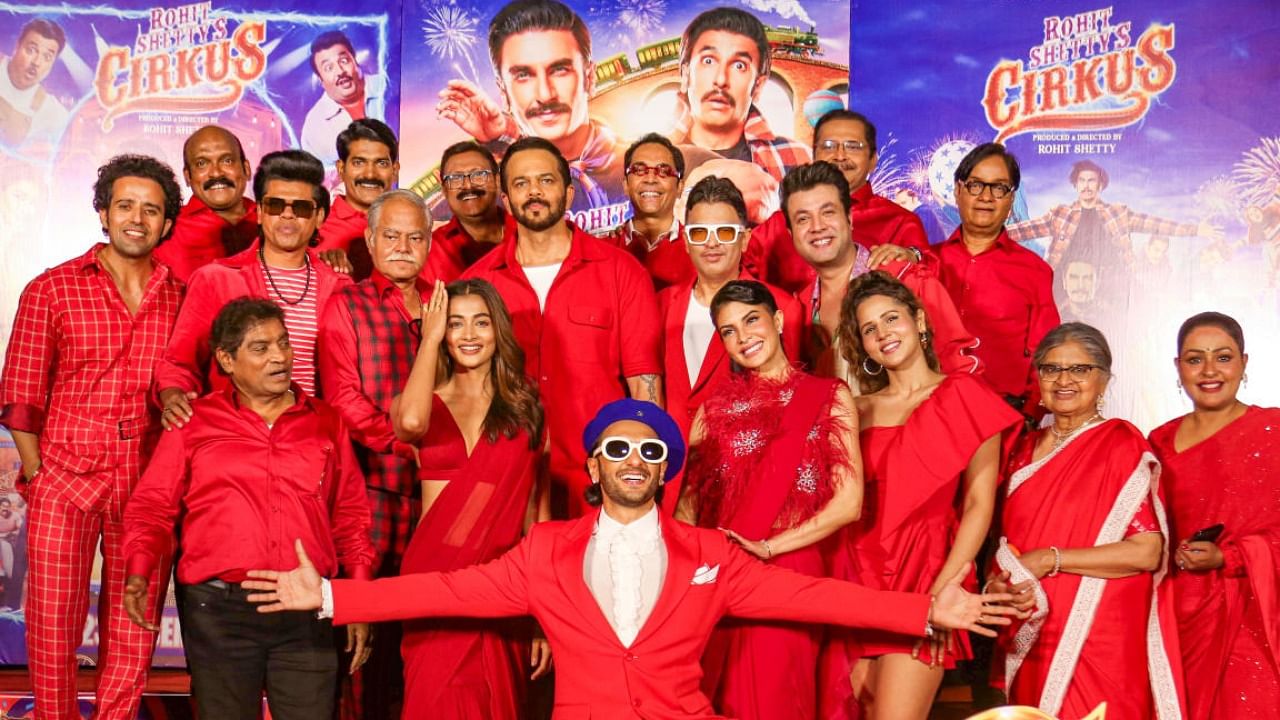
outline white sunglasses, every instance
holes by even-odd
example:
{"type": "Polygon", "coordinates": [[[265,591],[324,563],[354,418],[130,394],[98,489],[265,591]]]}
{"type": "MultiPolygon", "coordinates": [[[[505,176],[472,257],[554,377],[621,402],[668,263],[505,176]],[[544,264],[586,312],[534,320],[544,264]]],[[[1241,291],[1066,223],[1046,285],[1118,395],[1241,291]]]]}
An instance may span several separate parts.
{"type": "Polygon", "coordinates": [[[609,436],[602,439],[593,455],[602,455],[607,459],[614,462],[621,462],[626,460],[633,451],[638,451],[640,458],[648,464],[657,464],[666,460],[668,455],[668,446],[660,439],[646,439],[635,441],[628,438],[617,436],[609,436]]]}
{"type": "Polygon", "coordinates": [[[717,244],[724,245],[732,244],[738,240],[744,228],[741,224],[691,224],[685,226],[685,236],[688,243],[692,245],[702,246],[708,244],[713,238],[717,244]]]}

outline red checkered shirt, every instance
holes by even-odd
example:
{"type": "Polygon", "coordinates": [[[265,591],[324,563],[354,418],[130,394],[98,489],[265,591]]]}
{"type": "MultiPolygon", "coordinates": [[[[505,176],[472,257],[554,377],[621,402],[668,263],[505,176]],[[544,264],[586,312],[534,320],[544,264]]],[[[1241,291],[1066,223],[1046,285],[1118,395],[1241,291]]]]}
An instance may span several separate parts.
{"type": "MultiPolygon", "coordinates": [[[[1131,266],[1134,261],[1130,234],[1135,233],[1180,236],[1196,236],[1200,230],[1197,223],[1183,223],[1133,211],[1125,205],[1100,203],[1095,206],[1111,241],[1115,246],[1112,251],[1123,257],[1126,264],[1131,266]]],[[[1053,268],[1059,266],[1077,231],[1083,207],[1077,202],[1069,206],[1063,205],[1055,207],[1042,217],[1012,224],[1006,228],[1009,238],[1016,242],[1024,242],[1035,238],[1050,237],[1051,242],[1046,259],[1053,268]]]]}
{"type": "MultiPolygon", "coordinates": [[[[759,166],[780,182],[791,168],[810,162],[812,158],[810,149],[802,143],[774,134],[765,118],[753,104],[749,110],[743,128],[743,134],[751,153],[753,164],[759,166]]],[[[693,120],[687,102],[682,99],[679,103],[679,115],[668,138],[675,144],[688,144],[693,120]]]]}
{"type": "Polygon", "coordinates": [[[0,381],[0,423],[10,429],[39,435],[42,464],[79,478],[74,483],[63,481],[68,498],[85,512],[99,509],[113,490],[122,498],[136,479],[114,471],[121,466],[118,454],[129,443],[158,431],[158,419],[146,402],[152,376],[176,320],[184,285],[172,276],[167,266],[156,262],[137,311],[131,314],[97,253],[106,246],[100,243],[79,257],[39,274],[23,291],[7,351],[3,377],[0,381]]]}

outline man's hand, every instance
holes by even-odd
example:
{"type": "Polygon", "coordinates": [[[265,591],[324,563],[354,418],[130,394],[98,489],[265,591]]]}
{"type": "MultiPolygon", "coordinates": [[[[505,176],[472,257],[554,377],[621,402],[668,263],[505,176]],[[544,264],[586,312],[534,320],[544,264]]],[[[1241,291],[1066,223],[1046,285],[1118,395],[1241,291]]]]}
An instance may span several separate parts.
{"type": "MultiPolygon", "coordinates": [[[[318,252],[318,258],[336,272],[350,276],[354,269],[345,250],[338,248],[334,248],[318,252]]],[[[357,242],[363,240],[357,239],[357,242]]]]}
{"type": "Polygon", "coordinates": [[[1180,546],[1176,554],[1176,561],[1179,568],[1186,571],[1203,572],[1219,569],[1225,564],[1225,558],[1219,546],[1212,542],[1204,541],[1188,542],[1184,541],[1180,546]]]}
{"type": "Polygon", "coordinates": [[[548,641],[542,637],[535,637],[532,642],[531,649],[531,661],[532,673],[529,680],[535,680],[544,675],[551,669],[552,657],[550,646],[548,641]]]}
{"type": "Polygon", "coordinates": [[[345,651],[353,654],[349,674],[354,675],[357,670],[367,662],[372,652],[373,631],[369,623],[353,623],[346,626],[347,632],[347,643],[345,651]]]}
{"type": "Polygon", "coordinates": [[[1005,605],[1013,600],[1013,596],[1006,593],[999,594],[995,593],[976,595],[968,592],[961,586],[970,571],[970,563],[966,563],[943,587],[935,597],[928,621],[935,628],[949,630],[966,630],[989,637],[996,637],[996,632],[983,625],[1010,625],[1010,617],[1022,617],[1018,610],[1005,605]]]}
{"type": "Polygon", "coordinates": [[[887,243],[871,248],[868,264],[869,269],[875,269],[882,265],[895,260],[900,260],[909,263],[917,263],[917,255],[907,248],[887,243]]]}
{"type": "Polygon", "coordinates": [[[141,575],[130,575],[126,581],[123,598],[123,602],[126,613],[132,622],[142,628],[156,633],[160,627],[146,618],[148,600],[148,579],[141,575]]]}
{"type": "Polygon", "coordinates": [[[1207,220],[1203,220],[1198,223],[1197,236],[1214,240],[1220,240],[1224,237],[1224,233],[1221,227],[1212,223],[1207,220]]]}
{"type": "Polygon", "coordinates": [[[193,417],[193,411],[190,402],[198,396],[193,392],[185,392],[176,386],[160,390],[159,396],[161,407],[161,422],[166,431],[183,427],[193,417]]]}
{"type": "Polygon", "coordinates": [[[496,140],[505,134],[515,135],[514,121],[503,111],[501,106],[476,85],[466,80],[455,79],[449,81],[445,89],[439,92],[440,99],[436,107],[437,116],[452,122],[478,142],[487,143],[496,140]]]}
{"type": "MultiPolygon", "coordinates": [[[[748,162],[721,158],[707,161],[696,167],[685,181],[685,187],[691,188],[704,177],[713,176],[729,179],[742,192],[748,212],[749,223],[755,225],[763,223],[779,208],[777,196],[779,186],[777,181],[760,167],[748,162]]],[[[683,197],[676,207],[676,217],[684,217],[683,197]]]]}
{"type": "Polygon", "coordinates": [[[259,612],[268,613],[289,610],[318,610],[323,604],[322,579],[304,551],[301,539],[297,539],[294,546],[300,565],[292,571],[284,572],[269,570],[250,570],[247,574],[250,579],[240,584],[247,590],[262,591],[246,596],[249,602],[264,603],[257,608],[259,612]]]}

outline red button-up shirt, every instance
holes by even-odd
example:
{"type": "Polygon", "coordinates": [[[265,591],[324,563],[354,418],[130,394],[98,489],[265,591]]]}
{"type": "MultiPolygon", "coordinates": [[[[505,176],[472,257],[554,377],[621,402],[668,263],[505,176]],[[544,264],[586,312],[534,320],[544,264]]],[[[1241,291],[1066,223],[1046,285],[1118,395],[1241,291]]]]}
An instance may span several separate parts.
{"type": "MultiPolygon", "coordinates": [[[[85,254],[39,274],[22,292],[0,384],[0,423],[11,430],[39,435],[42,464],[49,470],[61,470],[57,478],[78,508],[95,510],[114,489],[123,498],[136,479],[141,458],[126,462],[118,455],[129,441],[136,441],[158,429],[158,418],[148,409],[147,394],[155,368],[177,317],[184,287],[163,264],[156,264],[135,314],[129,312],[110,274],[96,257],[105,244],[97,244],[85,254]],[[69,483],[67,475],[82,476],[69,483]]],[[[130,452],[138,453],[136,442],[130,452]]]]}
{"type": "Polygon", "coordinates": [[[647,236],[635,231],[631,220],[598,236],[601,239],[632,254],[648,272],[652,278],[655,291],[660,291],[667,287],[692,281],[696,275],[684,243],[683,226],[675,220],[670,229],[660,235],[651,246],[647,236]]]}
{"type": "Polygon", "coordinates": [[[256,205],[252,199],[244,198],[246,213],[242,219],[234,225],[226,221],[194,195],[180,210],[170,237],[162,242],[153,253],[156,259],[169,266],[172,272],[180,281],[187,282],[194,271],[215,260],[239,253],[251,245],[258,236],[259,230],[256,205]]]}
{"type": "MultiPolygon", "coordinates": [[[[432,233],[431,245],[423,276],[429,279],[438,279],[446,283],[456,280],[468,269],[501,243],[480,242],[472,238],[455,216],[448,222],[434,229],[432,233]]],[[[505,236],[515,232],[515,220],[510,214],[502,209],[501,213],[505,236]]]]}
{"type": "Polygon", "coordinates": [[[298,566],[293,540],[299,537],[321,576],[335,577],[339,562],[350,578],[371,579],[374,553],[369,538],[370,519],[363,480],[353,455],[347,429],[336,411],[326,403],[306,396],[296,384],[293,389],[297,401],[270,426],[254,411],[241,405],[236,390],[220,390],[195,401],[193,419],[181,428],[164,434],[125,511],[124,553],[129,574],[149,575],[172,544],[175,525],[181,515],[181,557],[177,571],[179,583],[194,584],[217,578],[229,582],[244,581],[248,569],[288,570],[298,566]]]}
{"type": "Polygon", "coordinates": [[[334,195],[329,212],[319,230],[319,237],[316,251],[339,249],[345,252],[353,268],[351,274],[353,279],[358,281],[369,277],[373,266],[365,236],[367,225],[367,214],[354,208],[346,199],[344,195],[334,195]]]}
{"type": "Polygon", "coordinates": [[[966,327],[976,335],[980,342],[975,352],[986,366],[985,378],[997,392],[1008,395],[1030,398],[1038,387],[1031,367],[1032,352],[1046,333],[1061,323],[1052,296],[1053,273],[1048,264],[1033,252],[1012,241],[1003,231],[990,249],[976,256],[968,253],[958,228],[948,240],[936,246],[935,251],[940,261],[940,279],[954,302],[966,327]]]}
{"type": "MultiPolygon", "coordinates": [[[[852,240],[868,248],[888,244],[917,248],[926,254],[930,247],[923,225],[918,216],[888,199],[874,194],[869,183],[865,183],[850,194],[853,202],[850,214],[852,240]]],[[[817,275],[796,251],[783,211],[779,210],[753,230],[744,258],[744,268],[758,278],[781,287],[791,292],[798,292],[814,280],[817,275]]]]}
{"type": "Polygon", "coordinates": [[[573,227],[572,245],[546,298],[545,309],[540,311],[538,298],[516,258],[516,236],[512,231],[500,247],[472,266],[463,276],[481,278],[494,284],[512,315],[515,335],[525,354],[526,373],[539,384],[551,440],[551,468],[553,479],[567,487],[570,515],[579,515],[587,509],[581,492],[588,482],[581,438],[585,425],[605,403],[627,396],[626,377],[661,373],[661,327],[651,280],[642,267],[628,254],[573,227]]]}

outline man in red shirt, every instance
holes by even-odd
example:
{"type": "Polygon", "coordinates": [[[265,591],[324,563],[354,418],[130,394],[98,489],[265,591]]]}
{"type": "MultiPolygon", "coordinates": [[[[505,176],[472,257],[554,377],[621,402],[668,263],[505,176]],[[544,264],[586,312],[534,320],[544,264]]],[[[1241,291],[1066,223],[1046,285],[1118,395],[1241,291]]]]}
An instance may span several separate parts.
{"type": "MultiPolygon", "coordinates": [[[[891,257],[906,260],[907,256],[896,248],[914,248],[918,255],[929,250],[928,238],[918,216],[888,199],[874,193],[868,179],[877,164],[876,128],[863,114],[841,109],[829,112],[820,119],[814,129],[814,160],[830,162],[842,172],[849,187],[851,200],[849,217],[855,242],[874,251],[877,257],[891,257]]],[[[783,209],[753,230],[745,262],[747,269],[760,279],[777,284],[791,292],[798,292],[817,277],[813,269],[795,249],[783,209]]]]}
{"type": "MultiPolygon", "coordinates": [[[[330,623],[304,611],[271,618],[259,614],[239,586],[250,568],[291,568],[295,538],[309,550],[324,577],[335,577],[340,563],[348,577],[370,579],[373,559],[363,482],[344,422],[335,408],[310,396],[290,380],[294,356],[281,307],[268,300],[244,297],[230,301],[214,318],[210,339],[220,368],[231,384],[194,402],[195,416],[179,430],[164,434],[127,507],[123,550],[128,564],[122,605],[137,627],[158,631],[154,616],[145,611],[152,597],[147,582],[171,551],[175,535],[181,540],[177,579],[183,605],[183,643],[201,718],[257,718],[264,687],[273,718],[307,720],[332,716],[339,663],[330,623]]],[[[348,649],[353,649],[352,673],[369,658],[368,624],[348,625],[348,649]]]]}
{"type": "MultiPolygon", "coordinates": [[[[394,453],[396,441],[389,412],[393,398],[404,389],[421,339],[420,320],[424,294],[429,296],[432,286],[421,276],[430,243],[431,219],[423,199],[409,190],[393,190],[380,196],[370,205],[367,242],[374,265],[370,278],[337,291],[325,310],[320,327],[319,375],[327,399],[346,421],[355,442],[355,454],[365,478],[368,503],[372,516],[372,540],[376,557],[375,576],[396,576],[409,539],[410,529],[418,517],[416,466],[412,459],[394,453]]],[[[363,718],[396,717],[394,706],[404,694],[399,650],[400,624],[393,623],[377,629],[380,640],[358,686],[358,701],[363,718]]]]}
{"type": "Polygon", "coordinates": [[[363,118],[352,122],[336,139],[338,158],[336,168],[344,187],[344,194],[336,195],[320,229],[317,249],[330,264],[347,271],[358,281],[369,277],[373,264],[364,241],[367,224],[366,215],[372,202],[380,195],[397,184],[399,171],[397,138],[389,126],[377,119],[363,118]],[[344,264],[334,251],[341,251],[347,260],[344,264]]]}
{"type": "Polygon", "coordinates": [[[986,143],[975,148],[960,162],[955,173],[955,192],[961,223],[949,239],[935,248],[940,261],[940,277],[967,327],[971,328],[981,343],[974,352],[986,366],[985,379],[1016,408],[1034,415],[1038,405],[1038,383],[1032,371],[1031,354],[1045,334],[1061,322],[1053,298],[1053,270],[1039,256],[1010,239],[1005,227],[1020,180],[1020,170],[1016,158],[998,143],[986,143]]]}
{"type": "Polygon", "coordinates": [[[552,143],[542,138],[525,137],[513,144],[501,160],[500,177],[508,206],[516,221],[516,228],[495,251],[485,256],[463,275],[487,280],[497,288],[512,315],[514,331],[526,357],[526,371],[538,384],[545,408],[550,439],[553,511],[561,517],[582,515],[586,508],[582,493],[589,483],[584,467],[585,455],[574,437],[599,406],[625,396],[661,403],[662,397],[659,319],[651,280],[631,255],[586,234],[566,221],[565,211],[573,197],[568,163],[552,143]]]}
{"type": "Polygon", "coordinates": [[[183,145],[183,176],[193,196],[180,211],[171,235],[155,249],[155,258],[167,265],[179,280],[186,283],[195,270],[215,260],[239,253],[251,245],[258,233],[256,204],[244,195],[251,170],[238,137],[223,128],[211,125],[197,129],[183,145]]]}
{"type": "Polygon", "coordinates": [[[649,133],[630,146],[624,156],[626,190],[632,206],[632,218],[625,223],[600,235],[602,239],[628,251],[643,265],[652,277],[655,291],[693,279],[694,272],[685,248],[680,224],[675,216],[674,208],[682,190],[685,167],[683,155],[669,139],[657,133],[649,133]]]}
{"type": "Polygon", "coordinates": [[[937,279],[933,258],[920,262],[904,248],[885,244],[872,251],[852,239],[849,217],[852,201],[844,175],[832,164],[821,160],[795,169],[783,180],[781,200],[796,252],[814,269],[815,279],[797,295],[804,309],[806,357],[815,373],[825,376],[843,378],[857,392],[856,378],[836,346],[842,303],[851,279],[871,270],[882,270],[898,278],[921,299],[933,331],[935,347],[944,372],[979,372],[980,364],[972,352],[977,342],[966,330],[949,296],[937,279]]]}
{"type": "MultiPolygon", "coordinates": [[[[89,601],[89,576],[100,539],[103,557],[98,615],[100,657],[95,718],[133,720],[137,714],[155,637],[130,624],[120,601],[126,569],[122,546],[124,508],[160,429],[146,399],[153,372],[176,320],[183,284],[151,256],[157,243],[168,233],[180,210],[181,192],[171,168],[150,157],[125,154],[100,167],[93,200],[108,242],[39,275],[22,293],[0,384],[0,423],[9,429],[19,454],[28,500],[28,594],[25,610],[29,672],[42,718],[79,719],[76,683],[76,650],[81,643],[89,601]]],[[[141,581],[150,585],[152,602],[140,611],[157,621],[167,569],[159,562],[141,581]]]]}
{"type": "Polygon", "coordinates": [[[316,393],[315,353],[319,314],[335,291],[351,283],[350,278],[334,271],[307,248],[328,211],[329,195],[323,184],[324,168],[317,159],[304,151],[285,150],[264,155],[254,178],[254,195],[260,209],[261,240],[240,254],[212,263],[193,274],[175,327],[156,373],[155,383],[162,408],[161,420],[166,428],[181,427],[191,416],[190,400],[211,389],[227,388],[227,378],[216,370],[209,343],[209,327],[220,309],[230,300],[246,295],[278,301],[285,310],[285,320],[295,353],[294,381],[310,394],[316,393]]]}
{"type": "Polygon", "coordinates": [[[427,271],[431,277],[447,283],[457,279],[468,268],[500,243],[508,226],[514,227],[514,223],[499,201],[498,164],[490,150],[469,139],[449,146],[442,155],[440,170],[446,201],[452,214],[452,220],[432,231],[431,248],[427,262],[427,271]]]}

